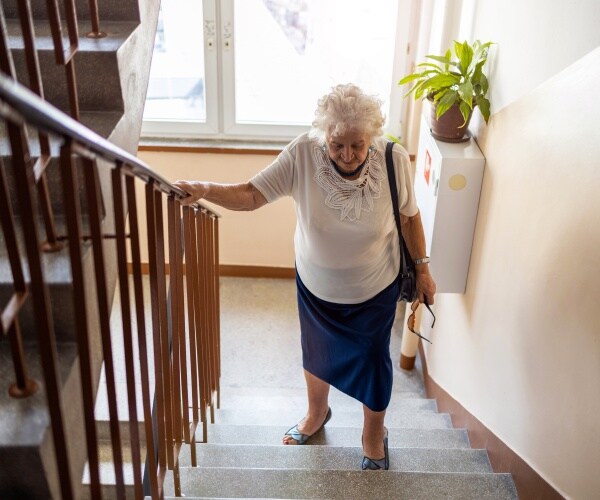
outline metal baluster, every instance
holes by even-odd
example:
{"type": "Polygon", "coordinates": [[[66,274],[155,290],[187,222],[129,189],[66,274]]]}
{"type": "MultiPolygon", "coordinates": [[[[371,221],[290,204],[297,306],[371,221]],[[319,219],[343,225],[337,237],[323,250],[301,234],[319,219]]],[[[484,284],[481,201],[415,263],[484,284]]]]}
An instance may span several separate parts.
{"type": "MultiPolygon", "coordinates": [[[[91,158],[82,157],[81,160],[84,171],[85,186],[89,210],[89,221],[92,240],[97,295],[98,315],[102,344],[106,381],[110,426],[110,430],[114,464],[116,492],[117,498],[124,499],[125,495],[123,468],[123,459],[117,405],[114,364],[113,359],[110,325],[110,310],[108,299],[102,231],[101,227],[102,221],[102,205],[100,199],[101,195],[94,170],[97,168],[95,162],[91,158]]],[[[130,357],[132,365],[132,354],[128,349],[132,339],[125,337],[125,352],[126,364],[130,357]]],[[[127,372],[128,392],[131,384],[135,388],[135,380],[130,379],[131,373],[127,372]]],[[[133,399],[135,413],[135,393],[133,399]]],[[[131,397],[130,399],[130,414],[131,412],[131,397]]],[[[132,439],[138,438],[135,434],[132,439]]]]}
{"type": "Polygon", "coordinates": [[[174,196],[169,196],[167,201],[168,213],[169,267],[170,297],[170,304],[172,343],[172,362],[171,360],[172,374],[171,381],[172,385],[173,431],[175,444],[181,444],[182,440],[182,407],[180,395],[183,389],[181,382],[180,345],[180,339],[179,302],[183,296],[180,292],[179,281],[181,253],[177,243],[180,239],[181,233],[181,228],[179,220],[179,210],[176,211],[175,201],[174,196]]]}
{"type": "Polygon", "coordinates": [[[107,35],[106,33],[101,31],[99,25],[100,23],[99,18],[98,5],[97,0],[89,0],[90,18],[92,26],[92,31],[85,35],[89,38],[97,38],[95,39],[106,37],[107,35]]]}
{"type": "MultiPolygon", "coordinates": [[[[135,387],[136,387],[134,363],[134,355],[131,322],[131,312],[129,292],[129,281],[127,269],[127,260],[123,195],[121,174],[122,164],[118,162],[112,172],[113,203],[114,203],[117,256],[117,261],[122,319],[123,334],[129,413],[129,428],[132,457],[135,498],[143,498],[142,481],[139,465],[141,461],[140,440],[139,436],[137,408],[135,387]]],[[[154,454],[153,445],[149,453],[154,454]]]]}
{"type": "Polygon", "coordinates": [[[208,327],[209,368],[210,372],[209,376],[210,384],[210,407],[211,423],[215,423],[215,411],[214,413],[215,403],[214,398],[216,390],[216,361],[215,357],[214,302],[214,289],[215,291],[214,278],[213,237],[212,219],[208,213],[205,214],[206,234],[205,244],[207,248],[206,256],[207,276],[207,305],[208,327]]]}
{"type": "Polygon", "coordinates": [[[187,349],[186,331],[185,326],[185,306],[184,276],[185,272],[184,263],[184,244],[183,221],[181,211],[181,203],[175,198],[176,223],[179,229],[177,233],[176,247],[178,258],[178,269],[177,278],[179,294],[179,299],[177,303],[178,309],[179,327],[178,329],[180,334],[179,347],[181,381],[181,395],[183,440],[190,445],[190,428],[188,382],[187,349]]]}
{"type": "Polygon", "coordinates": [[[173,415],[174,413],[171,375],[172,371],[171,364],[170,346],[167,305],[165,262],[165,252],[162,196],[160,191],[154,190],[154,206],[156,221],[156,243],[157,257],[156,266],[158,279],[157,284],[159,301],[158,306],[160,310],[161,330],[161,346],[165,395],[165,420],[167,456],[167,463],[169,470],[173,470],[175,465],[173,444],[174,440],[173,433],[173,415]]]}
{"type": "Polygon", "coordinates": [[[38,388],[36,382],[28,376],[18,318],[18,313],[28,297],[27,289],[20,260],[20,254],[17,241],[13,211],[9,201],[7,185],[4,172],[4,164],[0,158],[0,223],[4,237],[13,279],[15,292],[2,313],[0,320],[0,334],[8,334],[11,346],[13,365],[15,372],[16,383],[9,388],[9,392],[12,397],[21,398],[34,394],[38,388]]]}
{"type": "Polygon", "coordinates": [[[94,389],[90,353],[88,323],[88,314],[86,310],[86,301],[85,282],[82,261],[81,240],[82,236],[81,225],[81,212],[78,195],[79,191],[77,177],[72,156],[72,139],[67,138],[60,152],[60,156],[63,190],[72,278],[73,294],[73,304],[75,315],[75,323],[81,382],[83,409],[90,476],[90,489],[92,499],[101,499],[101,493],[98,444],[94,413],[94,389]]]}
{"type": "Polygon", "coordinates": [[[165,384],[165,375],[163,371],[163,359],[165,355],[162,351],[161,330],[161,311],[158,303],[165,298],[159,299],[159,280],[164,280],[164,276],[159,275],[158,268],[158,250],[156,213],[154,193],[155,189],[153,181],[146,184],[146,205],[149,263],[150,287],[155,367],[155,399],[157,411],[157,417],[158,450],[159,466],[164,469],[167,467],[167,453],[166,420],[167,404],[165,392],[169,391],[169,385],[165,384]]]}
{"type": "Polygon", "coordinates": [[[187,206],[183,208],[183,223],[185,251],[187,300],[188,310],[188,324],[190,355],[190,367],[192,390],[192,431],[190,443],[191,463],[193,467],[197,467],[197,461],[195,439],[195,431],[199,422],[198,377],[197,342],[196,338],[199,309],[197,302],[198,297],[197,274],[197,257],[196,236],[194,220],[194,208],[187,206]]]}
{"type": "MultiPolygon", "coordinates": [[[[154,500],[159,499],[158,478],[158,471],[155,436],[152,421],[152,412],[150,400],[150,389],[148,359],[146,340],[145,315],[145,307],[143,294],[140,249],[139,229],[134,177],[127,175],[126,180],[127,204],[129,216],[129,226],[133,281],[135,298],[141,385],[142,389],[142,400],[144,415],[147,455],[146,459],[148,480],[148,488],[144,480],[144,495],[150,494],[154,500]]],[[[125,237],[125,212],[122,203],[115,207],[115,213],[117,228],[117,241],[121,243],[119,252],[122,258],[126,258],[125,237]]],[[[112,173],[113,185],[113,200],[123,200],[121,163],[112,173]]],[[[122,284],[123,290],[121,297],[129,295],[129,287],[122,284]]],[[[121,281],[126,280],[127,275],[120,273],[121,281]]]]}
{"type": "Polygon", "coordinates": [[[216,345],[216,362],[217,366],[216,373],[216,381],[217,401],[216,405],[217,409],[220,408],[220,389],[221,367],[220,344],[220,269],[219,264],[220,260],[219,255],[219,219],[215,214],[211,215],[213,223],[213,237],[214,259],[213,258],[215,273],[215,301],[214,305],[216,345]]]}
{"type": "Polygon", "coordinates": [[[200,357],[199,370],[201,393],[200,407],[202,412],[201,415],[203,426],[203,442],[207,442],[207,419],[206,412],[208,405],[209,398],[208,367],[207,330],[206,297],[206,277],[205,256],[206,248],[204,242],[204,227],[202,210],[198,209],[196,213],[197,245],[199,249],[198,256],[198,268],[197,279],[199,290],[199,331],[200,333],[198,343],[200,350],[200,357]]]}

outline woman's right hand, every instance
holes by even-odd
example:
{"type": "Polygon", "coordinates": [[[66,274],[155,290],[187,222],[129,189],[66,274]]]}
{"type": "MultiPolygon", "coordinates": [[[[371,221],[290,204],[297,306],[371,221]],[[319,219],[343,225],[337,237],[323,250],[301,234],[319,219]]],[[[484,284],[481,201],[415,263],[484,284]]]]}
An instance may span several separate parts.
{"type": "Polygon", "coordinates": [[[189,194],[189,196],[179,201],[184,205],[189,205],[205,197],[209,190],[209,182],[182,180],[178,180],[173,183],[173,185],[183,190],[189,194]]]}

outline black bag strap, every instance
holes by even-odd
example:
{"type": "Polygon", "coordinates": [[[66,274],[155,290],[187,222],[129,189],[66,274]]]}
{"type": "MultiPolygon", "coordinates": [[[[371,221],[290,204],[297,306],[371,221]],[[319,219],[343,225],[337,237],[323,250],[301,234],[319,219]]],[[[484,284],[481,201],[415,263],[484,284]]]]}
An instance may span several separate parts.
{"type": "Polygon", "coordinates": [[[407,258],[410,259],[410,256],[402,235],[400,220],[398,193],[394,169],[392,152],[394,143],[390,141],[386,146],[386,153],[385,153],[388,178],[391,194],[394,216],[399,237],[400,253],[400,265],[401,277],[405,277],[408,275],[407,258]]]}
{"type": "MultiPolygon", "coordinates": [[[[394,216],[399,237],[400,251],[400,258],[401,278],[409,277],[409,270],[408,265],[414,271],[415,266],[404,240],[401,229],[400,221],[398,195],[394,169],[392,151],[394,142],[389,141],[386,146],[386,164],[391,194],[394,216]]],[[[435,316],[425,297],[424,304],[434,318],[432,325],[433,329],[435,322],[435,316]]],[[[411,330],[414,334],[430,343],[431,341],[414,330],[411,330]]]]}

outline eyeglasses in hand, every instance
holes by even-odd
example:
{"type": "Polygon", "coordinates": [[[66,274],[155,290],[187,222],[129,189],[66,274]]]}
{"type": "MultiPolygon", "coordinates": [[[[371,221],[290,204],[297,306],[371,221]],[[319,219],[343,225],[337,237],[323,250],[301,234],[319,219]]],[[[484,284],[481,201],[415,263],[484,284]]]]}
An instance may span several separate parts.
{"type": "MultiPolygon", "coordinates": [[[[407,322],[407,326],[409,330],[420,338],[432,344],[432,342],[428,339],[415,330],[416,312],[418,308],[421,303],[417,298],[411,305],[411,313],[408,318],[407,322]]],[[[433,317],[433,321],[431,327],[433,328],[436,320],[435,316],[426,300],[424,304],[433,317]]]]}

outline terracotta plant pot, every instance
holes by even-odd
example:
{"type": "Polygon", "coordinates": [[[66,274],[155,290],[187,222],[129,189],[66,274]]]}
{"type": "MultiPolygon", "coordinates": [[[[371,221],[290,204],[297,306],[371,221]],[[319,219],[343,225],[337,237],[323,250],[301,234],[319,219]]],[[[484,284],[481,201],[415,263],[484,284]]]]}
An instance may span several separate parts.
{"type": "Polygon", "coordinates": [[[440,118],[436,118],[436,113],[437,105],[430,98],[431,110],[431,131],[433,136],[440,141],[449,142],[461,142],[469,139],[468,126],[473,112],[471,112],[465,124],[464,119],[457,103],[443,114],[440,118]]]}

